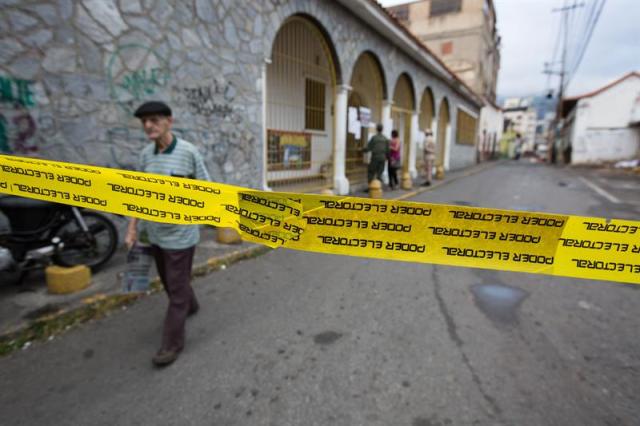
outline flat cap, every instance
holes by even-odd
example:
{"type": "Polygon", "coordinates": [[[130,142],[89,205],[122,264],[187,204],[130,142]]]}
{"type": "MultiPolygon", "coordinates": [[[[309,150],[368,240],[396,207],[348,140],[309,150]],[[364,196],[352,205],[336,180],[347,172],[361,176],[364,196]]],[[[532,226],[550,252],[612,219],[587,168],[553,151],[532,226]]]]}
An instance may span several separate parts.
{"type": "Polygon", "coordinates": [[[170,108],[166,103],[159,101],[150,101],[144,103],[135,110],[134,115],[135,117],[140,118],[146,116],[153,115],[172,116],[172,112],[170,108]]]}

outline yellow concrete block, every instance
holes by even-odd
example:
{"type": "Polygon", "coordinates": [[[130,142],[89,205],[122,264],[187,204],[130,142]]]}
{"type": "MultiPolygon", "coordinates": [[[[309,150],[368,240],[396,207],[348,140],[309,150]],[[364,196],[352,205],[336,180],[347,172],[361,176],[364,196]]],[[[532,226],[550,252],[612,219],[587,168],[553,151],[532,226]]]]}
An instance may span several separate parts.
{"type": "Polygon", "coordinates": [[[402,175],[401,188],[407,190],[412,189],[413,183],[412,184],[412,179],[409,172],[404,172],[402,175]]]}
{"type": "Polygon", "coordinates": [[[231,228],[227,228],[221,227],[223,228],[217,228],[217,242],[224,244],[240,244],[242,241],[239,233],[235,229],[231,228]]]}
{"type": "Polygon", "coordinates": [[[437,166],[436,169],[436,173],[435,178],[440,180],[443,179],[444,179],[444,167],[442,166],[437,166]]]}
{"type": "Polygon", "coordinates": [[[383,191],[382,188],[382,183],[377,179],[373,179],[369,184],[369,194],[370,198],[382,198],[383,191]]]}
{"type": "Polygon", "coordinates": [[[71,267],[49,266],[45,269],[45,273],[48,291],[54,294],[66,294],[76,292],[84,289],[88,287],[91,280],[91,270],[85,265],[78,265],[71,267]]]}

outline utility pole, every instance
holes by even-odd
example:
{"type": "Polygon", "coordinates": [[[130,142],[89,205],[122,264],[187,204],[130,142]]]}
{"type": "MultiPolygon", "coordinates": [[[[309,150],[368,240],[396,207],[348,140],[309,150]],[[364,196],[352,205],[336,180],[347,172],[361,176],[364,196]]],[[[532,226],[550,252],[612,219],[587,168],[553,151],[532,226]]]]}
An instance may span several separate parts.
{"type": "Polygon", "coordinates": [[[563,40],[562,55],[560,65],[561,66],[560,70],[554,70],[551,68],[552,64],[546,63],[544,73],[559,75],[560,77],[558,92],[558,100],[556,108],[556,116],[554,122],[552,123],[550,147],[549,151],[551,156],[550,160],[552,164],[556,162],[555,153],[555,144],[557,128],[561,121],[562,107],[562,101],[564,94],[564,84],[566,73],[566,65],[569,23],[568,22],[569,12],[573,10],[585,6],[584,2],[579,4],[574,0],[572,5],[565,6],[560,8],[552,9],[552,13],[559,12],[563,14],[562,18],[563,40]]]}

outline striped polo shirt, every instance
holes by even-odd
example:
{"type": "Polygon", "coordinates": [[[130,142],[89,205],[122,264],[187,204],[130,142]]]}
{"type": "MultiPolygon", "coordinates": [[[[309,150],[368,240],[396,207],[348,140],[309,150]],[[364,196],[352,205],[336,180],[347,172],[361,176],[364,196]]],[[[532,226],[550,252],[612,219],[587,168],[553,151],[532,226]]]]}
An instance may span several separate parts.
{"type": "MultiPolygon", "coordinates": [[[[202,156],[193,144],[178,138],[174,135],[172,143],[165,151],[159,153],[155,143],[151,143],[143,148],[139,160],[139,170],[144,172],[179,177],[193,178],[199,180],[210,180],[209,174],[204,164],[202,156]]],[[[199,225],[178,225],[147,221],[143,221],[143,229],[147,232],[150,243],[165,249],[184,249],[196,245],[200,240],[199,225]]]]}

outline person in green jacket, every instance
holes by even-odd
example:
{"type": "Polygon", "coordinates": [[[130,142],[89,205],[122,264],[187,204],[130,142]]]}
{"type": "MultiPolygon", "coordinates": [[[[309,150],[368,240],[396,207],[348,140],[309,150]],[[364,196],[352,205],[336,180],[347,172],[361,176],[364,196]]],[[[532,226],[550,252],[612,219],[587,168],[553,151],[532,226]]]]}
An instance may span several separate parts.
{"type": "Polygon", "coordinates": [[[381,180],[381,176],[384,170],[385,163],[390,151],[389,144],[389,140],[382,134],[383,126],[381,123],[376,126],[377,133],[369,141],[367,145],[363,150],[365,152],[371,152],[371,159],[368,166],[368,183],[375,179],[381,180]]]}

